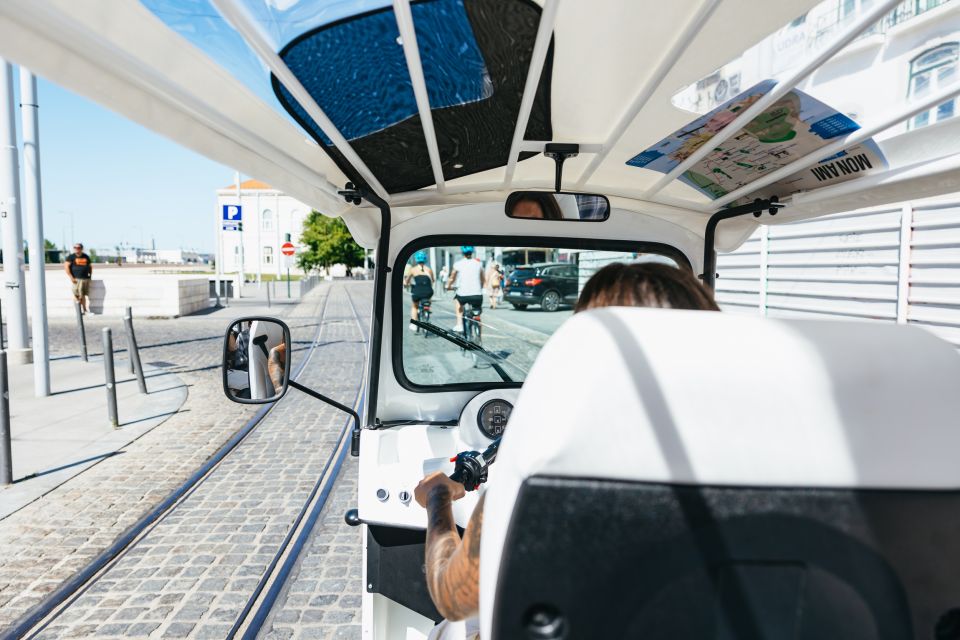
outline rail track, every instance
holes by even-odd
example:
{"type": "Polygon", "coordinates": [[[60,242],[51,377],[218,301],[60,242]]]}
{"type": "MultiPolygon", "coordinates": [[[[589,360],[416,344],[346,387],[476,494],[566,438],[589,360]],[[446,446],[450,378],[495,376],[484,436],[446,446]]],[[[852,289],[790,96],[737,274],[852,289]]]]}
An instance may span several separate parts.
{"type": "MultiPolygon", "coordinates": [[[[223,464],[264,422],[279,403],[272,403],[263,407],[201,467],[157,505],[130,527],[108,548],[5,630],[0,640],[10,640],[36,637],[52,624],[132,549],[143,540],[169,515],[181,507],[204,482],[216,474],[223,464]]],[[[350,417],[345,415],[343,424],[316,480],[264,573],[260,577],[226,637],[250,639],[257,637],[292,573],[334,486],[350,447],[347,435],[352,425],[350,417]]],[[[348,287],[333,283],[319,303],[319,322],[309,350],[293,374],[292,379],[299,378],[318,349],[326,344],[322,341],[329,300],[338,288],[344,292],[352,317],[365,344],[369,343],[369,329],[362,321],[348,287]]],[[[351,406],[362,415],[365,384],[367,373],[365,369],[351,406]]],[[[292,389],[287,393],[299,393],[292,389]]]]}

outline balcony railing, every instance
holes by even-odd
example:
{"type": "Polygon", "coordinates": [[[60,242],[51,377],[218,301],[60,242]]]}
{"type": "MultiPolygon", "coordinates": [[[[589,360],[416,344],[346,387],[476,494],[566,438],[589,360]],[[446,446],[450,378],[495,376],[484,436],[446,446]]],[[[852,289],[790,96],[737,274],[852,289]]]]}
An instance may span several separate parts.
{"type": "MultiPolygon", "coordinates": [[[[905,0],[875,25],[861,34],[860,39],[878,34],[884,34],[892,28],[909,20],[955,0],[905,0]]],[[[818,19],[814,41],[818,43],[844,23],[851,19],[857,11],[849,10],[854,5],[848,0],[835,0],[833,11],[828,11],[818,19]]],[[[856,10],[861,10],[866,7],[862,0],[855,3],[856,10]]]]}

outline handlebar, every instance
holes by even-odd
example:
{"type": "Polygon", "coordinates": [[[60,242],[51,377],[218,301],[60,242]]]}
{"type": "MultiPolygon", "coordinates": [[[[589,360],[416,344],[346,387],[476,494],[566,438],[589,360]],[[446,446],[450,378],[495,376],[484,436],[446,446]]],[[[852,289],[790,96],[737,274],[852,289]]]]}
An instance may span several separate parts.
{"type": "Polygon", "coordinates": [[[475,451],[462,452],[449,460],[456,463],[454,472],[449,476],[452,480],[461,483],[468,492],[478,489],[480,485],[487,480],[489,467],[496,459],[501,440],[497,438],[482,453],[475,451]]]}

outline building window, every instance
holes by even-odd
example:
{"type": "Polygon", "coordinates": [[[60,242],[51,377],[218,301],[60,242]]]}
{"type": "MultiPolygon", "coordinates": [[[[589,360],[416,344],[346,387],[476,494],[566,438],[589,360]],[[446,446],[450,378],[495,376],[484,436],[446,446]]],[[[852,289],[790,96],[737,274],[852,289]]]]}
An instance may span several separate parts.
{"type": "Polygon", "coordinates": [[[273,247],[265,246],[263,249],[263,259],[264,263],[268,265],[273,264],[273,247]]]}
{"type": "MultiPolygon", "coordinates": [[[[913,100],[923,98],[954,82],[958,71],[958,55],[960,55],[960,43],[947,43],[926,51],[918,56],[911,62],[908,99],[913,100]]],[[[915,116],[908,122],[911,129],[921,127],[950,118],[955,114],[958,99],[954,98],[915,116]]]]}
{"type": "Polygon", "coordinates": [[[262,229],[265,231],[272,231],[274,222],[273,217],[273,212],[268,209],[262,210],[261,217],[262,229]]]}

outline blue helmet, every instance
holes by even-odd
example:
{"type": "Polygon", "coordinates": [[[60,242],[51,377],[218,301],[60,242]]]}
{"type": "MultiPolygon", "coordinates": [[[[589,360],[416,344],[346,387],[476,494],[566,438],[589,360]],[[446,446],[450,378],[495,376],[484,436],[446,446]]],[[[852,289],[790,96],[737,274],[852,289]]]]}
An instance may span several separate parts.
{"type": "Polygon", "coordinates": [[[427,253],[422,250],[418,250],[414,255],[415,263],[422,264],[427,262],[427,253]]]}
{"type": "Polygon", "coordinates": [[[463,245],[465,246],[461,246],[461,252],[466,255],[475,253],[474,247],[470,245],[463,245]]]}

